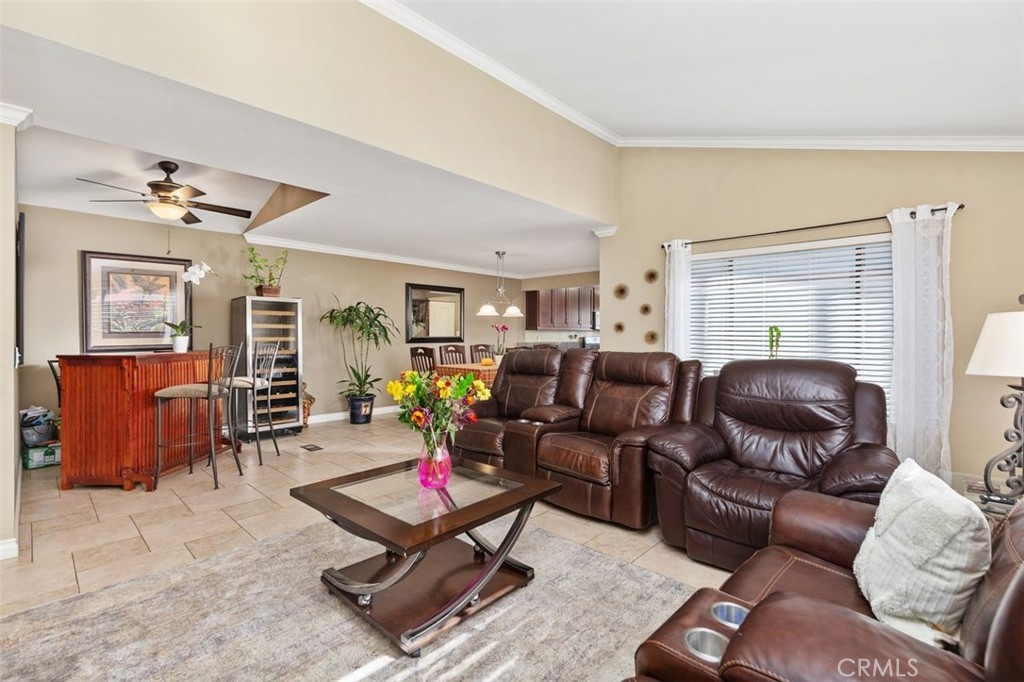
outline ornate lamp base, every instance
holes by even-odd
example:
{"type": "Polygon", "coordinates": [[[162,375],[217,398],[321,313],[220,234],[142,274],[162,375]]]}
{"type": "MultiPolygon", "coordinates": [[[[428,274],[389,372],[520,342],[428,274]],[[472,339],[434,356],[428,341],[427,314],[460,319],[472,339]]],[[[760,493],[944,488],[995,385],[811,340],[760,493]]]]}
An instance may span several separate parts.
{"type": "Polygon", "coordinates": [[[990,493],[982,497],[988,501],[1014,503],[1024,495],[1024,386],[1008,386],[1016,392],[1001,397],[1001,404],[1007,408],[1015,408],[1013,427],[1005,431],[1004,438],[1012,444],[1009,448],[995,456],[986,464],[984,472],[984,482],[990,493]],[[993,469],[1007,474],[1005,484],[1009,492],[1004,492],[1001,487],[992,480],[993,469]]]}

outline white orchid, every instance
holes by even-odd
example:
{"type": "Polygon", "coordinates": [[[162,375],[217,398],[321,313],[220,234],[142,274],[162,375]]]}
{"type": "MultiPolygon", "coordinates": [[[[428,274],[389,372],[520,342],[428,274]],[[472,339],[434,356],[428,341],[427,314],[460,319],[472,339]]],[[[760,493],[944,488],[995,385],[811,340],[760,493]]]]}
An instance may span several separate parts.
{"type": "Polygon", "coordinates": [[[216,274],[211,267],[205,261],[201,261],[201,263],[192,266],[187,269],[183,275],[183,279],[186,283],[190,283],[198,286],[207,273],[216,274]]]}

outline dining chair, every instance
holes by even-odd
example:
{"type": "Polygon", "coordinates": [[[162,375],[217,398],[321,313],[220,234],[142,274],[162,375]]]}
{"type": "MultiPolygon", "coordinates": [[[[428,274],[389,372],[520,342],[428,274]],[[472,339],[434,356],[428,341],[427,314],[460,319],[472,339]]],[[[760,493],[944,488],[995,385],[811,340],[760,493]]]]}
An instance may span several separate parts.
{"type": "Polygon", "coordinates": [[[492,345],[488,344],[472,344],[470,347],[471,362],[479,364],[482,359],[487,358],[493,359],[494,355],[494,350],[492,345]]]}
{"type": "Polygon", "coordinates": [[[411,365],[412,369],[417,372],[433,372],[436,365],[435,349],[427,346],[418,346],[416,347],[410,347],[411,365]]]}
{"type": "Polygon", "coordinates": [[[442,344],[439,348],[439,352],[441,360],[441,364],[461,364],[466,362],[465,346],[460,344],[442,344]]]}
{"type": "MultiPolygon", "coordinates": [[[[156,471],[154,477],[153,490],[157,488],[162,467],[164,450],[169,448],[188,447],[189,463],[189,474],[193,472],[195,448],[197,444],[208,444],[215,489],[219,488],[216,449],[218,439],[215,430],[218,401],[231,397],[234,376],[242,345],[214,347],[212,342],[209,347],[206,382],[174,385],[160,389],[153,394],[156,400],[156,471]],[[164,405],[175,400],[188,400],[188,414],[187,433],[164,440],[163,432],[164,405]],[[207,432],[196,431],[195,416],[196,402],[206,400],[207,432]]],[[[224,409],[227,422],[231,448],[240,476],[242,470],[236,447],[230,409],[224,409]]]]}
{"type": "MultiPolygon", "coordinates": [[[[256,343],[252,352],[252,375],[232,377],[232,402],[234,398],[234,392],[247,392],[246,399],[238,413],[244,416],[244,423],[240,423],[236,416],[235,429],[247,433],[251,423],[255,439],[259,465],[263,465],[260,431],[261,423],[259,405],[260,392],[265,396],[265,422],[269,430],[277,456],[281,456],[273,425],[272,396],[272,384],[280,341],[275,342],[256,343]]],[[[235,408],[231,407],[228,412],[235,413],[235,408]]]]}

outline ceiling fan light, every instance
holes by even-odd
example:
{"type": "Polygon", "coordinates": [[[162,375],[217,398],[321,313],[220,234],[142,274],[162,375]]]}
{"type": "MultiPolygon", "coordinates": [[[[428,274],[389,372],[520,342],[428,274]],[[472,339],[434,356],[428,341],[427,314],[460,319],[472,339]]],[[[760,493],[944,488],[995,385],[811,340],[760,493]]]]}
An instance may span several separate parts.
{"type": "Polygon", "coordinates": [[[180,219],[188,212],[187,208],[173,203],[165,202],[151,202],[146,205],[158,218],[165,220],[176,220],[180,219]]]}
{"type": "Polygon", "coordinates": [[[486,303],[482,305],[476,314],[478,316],[498,316],[499,314],[496,308],[490,303],[486,303]]]}
{"type": "Polygon", "coordinates": [[[521,310],[517,305],[513,303],[507,307],[502,316],[508,318],[515,318],[524,317],[524,314],[521,310]]]}

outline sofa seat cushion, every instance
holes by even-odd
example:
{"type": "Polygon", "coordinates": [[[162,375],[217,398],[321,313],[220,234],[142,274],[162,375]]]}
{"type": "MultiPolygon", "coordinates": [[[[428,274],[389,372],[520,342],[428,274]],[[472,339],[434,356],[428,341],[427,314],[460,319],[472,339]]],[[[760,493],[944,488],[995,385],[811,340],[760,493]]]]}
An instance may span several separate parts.
{"type": "Polygon", "coordinates": [[[537,457],[538,467],[562,473],[602,485],[610,485],[610,447],[614,439],[613,436],[581,432],[551,433],[543,437],[538,448],[537,457]]]}
{"type": "Polygon", "coordinates": [[[768,544],[769,518],[775,502],[784,494],[792,490],[813,488],[815,481],[784,473],[741,467],[730,460],[718,460],[700,466],[688,476],[685,503],[686,526],[757,548],[768,544]]]}
{"type": "Polygon", "coordinates": [[[867,616],[872,616],[870,605],[862,595],[851,570],[841,567],[797,549],[778,545],[769,545],[756,553],[723,583],[721,590],[749,604],[757,603],[772,594],[780,592],[794,592],[805,596],[823,599],[867,616]]]}
{"type": "Polygon", "coordinates": [[[455,443],[458,448],[492,455],[503,456],[503,440],[505,425],[510,420],[502,418],[486,418],[469,425],[457,433],[455,443]]]}

